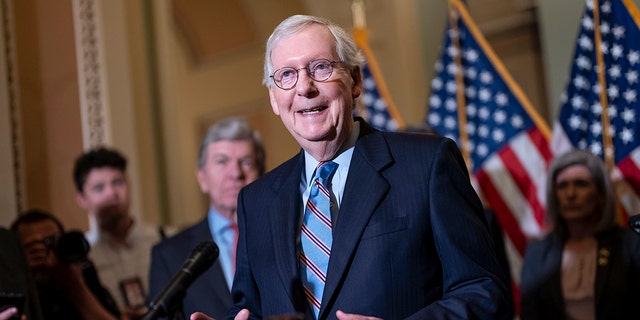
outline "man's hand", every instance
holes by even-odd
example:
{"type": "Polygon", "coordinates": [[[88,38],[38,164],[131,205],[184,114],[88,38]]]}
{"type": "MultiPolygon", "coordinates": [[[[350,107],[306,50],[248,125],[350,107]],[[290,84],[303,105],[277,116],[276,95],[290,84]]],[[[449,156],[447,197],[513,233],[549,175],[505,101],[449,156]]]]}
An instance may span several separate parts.
{"type": "Polygon", "coordinates": [[[18,313],[18,309],[15,307],[10,307],[0,312],[0,320],[7,320],[14,316],[18,313]]]}
{"type": "Polygon", "coordinates": [[[212,318],[201,312],[196,312],[191,314],[189,319],[192,320],[216,320],[212,318]]]}
{"type": "MultiPolygon", "coordinates": [[[[191,313],[190,320],[216,320],[212,318],[201,312],[196,312],[192,314],[191,313]]],[[[234,320],[248,320],[249,318],[250,313],[248,309],[242,309],[234,318],[234,320]]]]}
{"type": "Polygon", "coordinates": [[[354,314],[349,314],[344,312],[340,310],[339,309],[336,313],[337,318],[340,320],[383,320],[380,318],[366,316],[354,314]]]}

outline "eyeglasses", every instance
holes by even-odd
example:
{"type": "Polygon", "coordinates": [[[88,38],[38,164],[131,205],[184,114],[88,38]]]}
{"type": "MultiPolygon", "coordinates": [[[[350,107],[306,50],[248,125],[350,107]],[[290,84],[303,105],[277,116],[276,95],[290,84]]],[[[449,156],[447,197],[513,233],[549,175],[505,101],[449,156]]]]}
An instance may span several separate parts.
{"type": "Polygon", "coordinates": [[[292,67],[284,67],[277,70],[270,77],[273,79],[276,86],[284,90],[289,90],[296,86],[299,76],[299,70],[306,69],[309,77],[316,81],[323,82],[328,80],[332,74],[333,70],[333,63],[340,63],[340,61],[332,61],[325,59],[317,59],[319,60],[314,60],[308,63],[306,67],[297,69],[292,67]]]}
{"type": "Polygon", "coordinates": [[[54,234],[56,235],[49,236],[45,238],[31,241],[24,244],[24,248],[28,251],[34,251],[32,250],[42,249],[42,246],[44,246],[44,249],[49,249],[54,247],[60,238],[62,236],[58,234],[54,234]]]}

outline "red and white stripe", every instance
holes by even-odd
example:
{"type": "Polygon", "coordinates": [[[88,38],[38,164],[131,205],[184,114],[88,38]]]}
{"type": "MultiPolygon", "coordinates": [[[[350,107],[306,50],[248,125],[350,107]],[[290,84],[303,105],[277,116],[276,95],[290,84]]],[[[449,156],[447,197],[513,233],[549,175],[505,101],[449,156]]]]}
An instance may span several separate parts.
{"type": "Polygon", "coordinates": [[[503,149],[491,155],[475,173],[474,178],[476,188],[495,212],[504,232],[505,248],[509,262],[513,283],[511,284],[515,302],[519,300],[520,273],[522,266],[524,252],[527,244],[531,239],[541,237],[544,231],[546,175],[552,156],[547,140],[536,127],[513,137],[503,149]]]}

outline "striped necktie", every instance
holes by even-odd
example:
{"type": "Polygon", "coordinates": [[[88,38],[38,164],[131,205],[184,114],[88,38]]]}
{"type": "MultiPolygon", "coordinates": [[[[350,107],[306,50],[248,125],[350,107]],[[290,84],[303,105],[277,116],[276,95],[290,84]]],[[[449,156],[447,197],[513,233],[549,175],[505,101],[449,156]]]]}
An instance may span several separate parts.
{"type": "Polygon", "coordinates": [[[321,162],[316,169],[313,179],[301,229],[301,243],[302,249],[300,253],[301,269],[305,295],[311,306],[317,319],[321,304],[325,281],[332,243],[332,226],[330,205],[331,199],[328,183],[330,177],[338,166],[335,162],[321,162]]]}

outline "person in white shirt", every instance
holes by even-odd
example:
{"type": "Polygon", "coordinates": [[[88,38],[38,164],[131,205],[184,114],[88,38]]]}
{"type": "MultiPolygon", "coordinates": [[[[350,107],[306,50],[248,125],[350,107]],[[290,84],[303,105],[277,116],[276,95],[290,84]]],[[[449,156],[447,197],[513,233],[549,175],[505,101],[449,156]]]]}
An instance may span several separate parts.
{"type": "Polygon", "coordinates": [[[130,202],[130,192],[126,173],[127,159],[115,149],[101,147],[87,151],[76,159],[73,176],[77,191],[76,202],[89,213],[90,229],[85,235],[91,246],[90,255],[105,286],[110,292],[123,312],[133,316],[144,312],[146,293],[148,289],[148,275],[151,247],[161,240],[162,233],[155,227],[133,218],[129,212],[130,202]]]}

